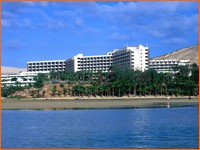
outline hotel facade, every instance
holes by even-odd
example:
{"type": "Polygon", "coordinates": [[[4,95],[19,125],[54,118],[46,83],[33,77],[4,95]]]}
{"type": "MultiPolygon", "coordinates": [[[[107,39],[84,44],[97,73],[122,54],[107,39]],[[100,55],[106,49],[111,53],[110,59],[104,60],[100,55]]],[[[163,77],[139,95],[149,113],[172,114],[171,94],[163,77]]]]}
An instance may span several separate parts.
{"type": "Polygon", "coordinates": [[[65,60],[50,60],[46,61],[33,61],[27,62],[27,71],[30,72],[34,72],[49,71],[64,71],[65,69],[65,60]]]}
{"type": "Polygon", "coordinates": [[[111,66],[119,68],[124,68],[143,71],[150,69],[153,69],[160,73],[160,72],[165,73],[173,73],[175,72],[174,68],[178,66],[184,66],[189,64],[190,60],[167,59],[159,59],[161,60],[154,59],[150,60],[149,57],[150,52],[148,47],[146,47],[142,45],[137,45],[139,46],[131,47],[126,47],[119,49],[115,49],[111,52],[106,53],[108,54],[102,55],[84,56],[83,54],[79,54],[73,57],[66,60],[61,60],[35,61],[27,62],[27,70],[28,72],[49,71],[71,71],[73,72],[84,71],[99,72],[97,71],[107,72],[111,71],[111,66]]]}
{"type": "Polygon", "coordinates": [[[75,72],[80,71],[87,71],[96,72],[100,71],[104,72],[108,72],[112,64],[112,52],[110,52],[106,54],[108,55],[103,55],[87,56],[83,56],[83,54],[79,54],[71,58],[66,60],[65,65],[65,70],[67,71],[71,71],[75,72]]]}
{"type": "Polygon", "coordinates": [[[159,60],[153,59],[151,60],[150,61],[150,68],[155,70],[159,73],[175,73],[177,72],[175,68],[179,66],[185,66],[189,64],[190,62],[190,60],[186,60],[170,59],[163,59],[159,60]]]}
{"type": "Polygon", "coordinates": [[[140,45],[136,47],[127,47],[120,49],[114,51],[113,56],[113,66],[115,66],[121,68],[126,68],[136,70],[144,71],[149,69],[149,48],[147,47],[142,46],[144,45],[140,45]]]}
{"type": "Polygon", "coordinates": [[[116,49],[112,51],[114,52],[109,52],[105,55],[101,55],[85,56],[83,54],[79,54],[73,57],[66,60],[62,60],[42,61],[37,61],[27,62],[27,70],[28,72],[37,71],[71,71],[75,72],[80,71],[87,71],[96,72],[100,71],[105,72],[109,72],[111,68],[111,66],[115,66],[120,68],[124,68],[138,70],[144,71],[149,69],[149,48],[142,45],[138,45],[140,46],[132,47],[127,47],[120,49],[116,49]]]}
{"type": "Polygon", "coordinates": [[[20,86],[27,86],[31,84],[31,85],[35,83],[35,78],[37,77],[38,73],[44,73],[46,74],[50,72],[48,71],[40,71],[38,72],[21,72],[18,74],[13,74],[1,75],[1,83],[3,87],[8,86],[17,86],[15,85],[20,84],[20,86]]]}

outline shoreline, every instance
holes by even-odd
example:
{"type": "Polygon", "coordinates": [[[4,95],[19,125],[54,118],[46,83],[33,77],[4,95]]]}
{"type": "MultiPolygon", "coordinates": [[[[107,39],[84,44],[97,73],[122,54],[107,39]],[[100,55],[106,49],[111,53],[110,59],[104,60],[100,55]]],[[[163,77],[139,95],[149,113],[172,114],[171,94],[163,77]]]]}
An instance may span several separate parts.
{"type": "MultiPolygon", "coordinates": [[[[150,99],[167,99],[167,96],[124,96],[120,97],[114,96],[102,96],[104,97],[99,96],[93,97],[95,96],[86,97],[88,96],[72,96],[70,97],[53,97],[37,98],[20,98],[20,100],[59,100],[57,99],[62,100],[74,100],[81,99],[86,100],[84,99],[88,100],[93,99],[91,100],[96,100],[113,99],[129,99],[133,100],[138,99],[145,99],[143,100],[150,99]]],[[[170,96],[170,99],[189,99],[189,96],[170,96]]],[[[15,100],[18,98],[8,98],[2,97],[2,100],[15,100]]],[[[198,99],[198,96],[191,96],[192,99],[198,99]]]]}
{"type": "MultiPolygon", "coordinates": [[[[74,98],[69,99],[63,98],[54,98],[49,99],[45,98],[41,99],[42,98],[34,99],[19,99],[21,100],[13,99],[3,99],[2,102],[2,110],[57,110],[88,109],[124,109],[145,108],[166,108],[168,104],[166,97],[133,97],[127,98],[122,97],[118,98],[86,98],[80,98],[82,99],[74,98]]],[[[169,100],[170,107],[198,107],[198,97],[192,97],[190,101],[187,97],[171,97],[170,102],[169,100]]]]}

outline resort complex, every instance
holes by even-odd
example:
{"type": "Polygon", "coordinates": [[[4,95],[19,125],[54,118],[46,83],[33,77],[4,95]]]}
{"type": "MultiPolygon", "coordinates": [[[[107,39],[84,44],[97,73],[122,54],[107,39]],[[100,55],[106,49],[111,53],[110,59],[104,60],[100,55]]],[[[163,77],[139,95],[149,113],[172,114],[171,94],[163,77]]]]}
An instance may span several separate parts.
{"type": "Polygon", "coordinates": [[[179,66],[184,66],[189,64],[190,62],[190,60],[186,60],[170,59],[165,59],[159,60],[154,59],[150,60],[150,68],[155,70],[160,73],[160,72],[167,73],[175,73],[176,71],[176,69],[175,68],[179,66]]]}
{"type": "Polygon", "coordinates": [[[138,45],[140,46],[132,47],[127,47],[120,49],[116,49],[112,51],[114,52],[109,52],[105,55],[84,56],[83,54],[79,54],[73,57],[66,60],[62,60],[42,61],[37,61],[27,62],[27,70],[28,72],[41,71],[71,71],[75,72],[80,71],[89,71],[96,72],[100,71],[105,72],[109,72],[111,68],[111,66],[115,66],[117,67],[131,69],[143,71],[148,70],[149,66],[149,48],[142,45],[138,45]]]}
{"type": "Polygon", "coordinates": [[[1,82],[2,86],[17,86],[15,85],[20,84],[22,86],[27,86],[31,84],[31,85],[35,83],[35,78],[37,77],[38,73],[42,73],[46,74],[50,72],[48,71],[42,71],[38,72],[21,72],[18,74],[13,74],[1,75],[1,82]]]}
{"type": "Polygon", "coordinates": [[[27,62],[27,72],[22,72],[19,74],[10,74],[1,76],[2,80],[2,85],[14,85],[17,81],[17,83],[21,83],[21,86],[32,84],[36,81],[34,79],[39,73],[61,72],[67,71],[70,72],[76,72],[83,71],[96,73],[100,71],[103,73],[106,72],[111,72],[113,67],[127,69],[138,70],[144,72],[145,70],[152,69],[156,70],[159,73],[175,73],[176,71],[175,67],[188,65],[190,62],[190,60],[168,59],[162,59],[158,60],[149,58],[150,52],[149,48],[142,45],[139,45],[134,47],[126,47],[119,49],[115,49],[111,52],[109,52],[105,55],[101,55],[85,56],[82,54],[78,54],[71,58],[64,60],[58,60],[36,61],[31,61],[27,62]]]}

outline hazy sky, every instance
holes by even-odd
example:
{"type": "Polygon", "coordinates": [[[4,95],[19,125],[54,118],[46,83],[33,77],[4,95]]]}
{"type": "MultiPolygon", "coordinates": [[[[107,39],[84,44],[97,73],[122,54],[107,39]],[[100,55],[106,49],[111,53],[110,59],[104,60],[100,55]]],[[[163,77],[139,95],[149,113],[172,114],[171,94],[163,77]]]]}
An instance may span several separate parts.
{"type": "Polygon", "coordinates": [[[66,59],[80,53],[87,55],[93,55],[104,54],[115,49],[124,47],[128,44],[130,46],[135,46],[139,44],[148,45],[150,48],[150,58],[173,51],[186,46],[195,45],[198,43],[198,2],[79,2],[21,2],[3,2],[2,21],[3,36],[2,37],[3,42],[2,61],[3,66],[22,67],[26,67],[26,61],[45,60],[66,59]]]}

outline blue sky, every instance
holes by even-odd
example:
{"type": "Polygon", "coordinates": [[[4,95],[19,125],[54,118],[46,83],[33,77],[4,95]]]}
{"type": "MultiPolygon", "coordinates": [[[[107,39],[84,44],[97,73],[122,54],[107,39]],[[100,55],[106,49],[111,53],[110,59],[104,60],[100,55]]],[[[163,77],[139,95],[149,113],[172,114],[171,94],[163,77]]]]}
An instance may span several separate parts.
{"type": "Polygon", "coordinates": [[[139,44],[148,45],[150,49],[150,58],[157,56],[176,50],[183,47],[194,45],[198,43],[198,2],[78,2],[7,2],[3,2],[2,19],[2,66],[21,67],[26,67],[26,61],[66,59],[71,57],[79,53],[86,55],[93,55],[104,54],[115,49],[124,47],[128,44],[130,46],[135,46],[139,44]]]}

